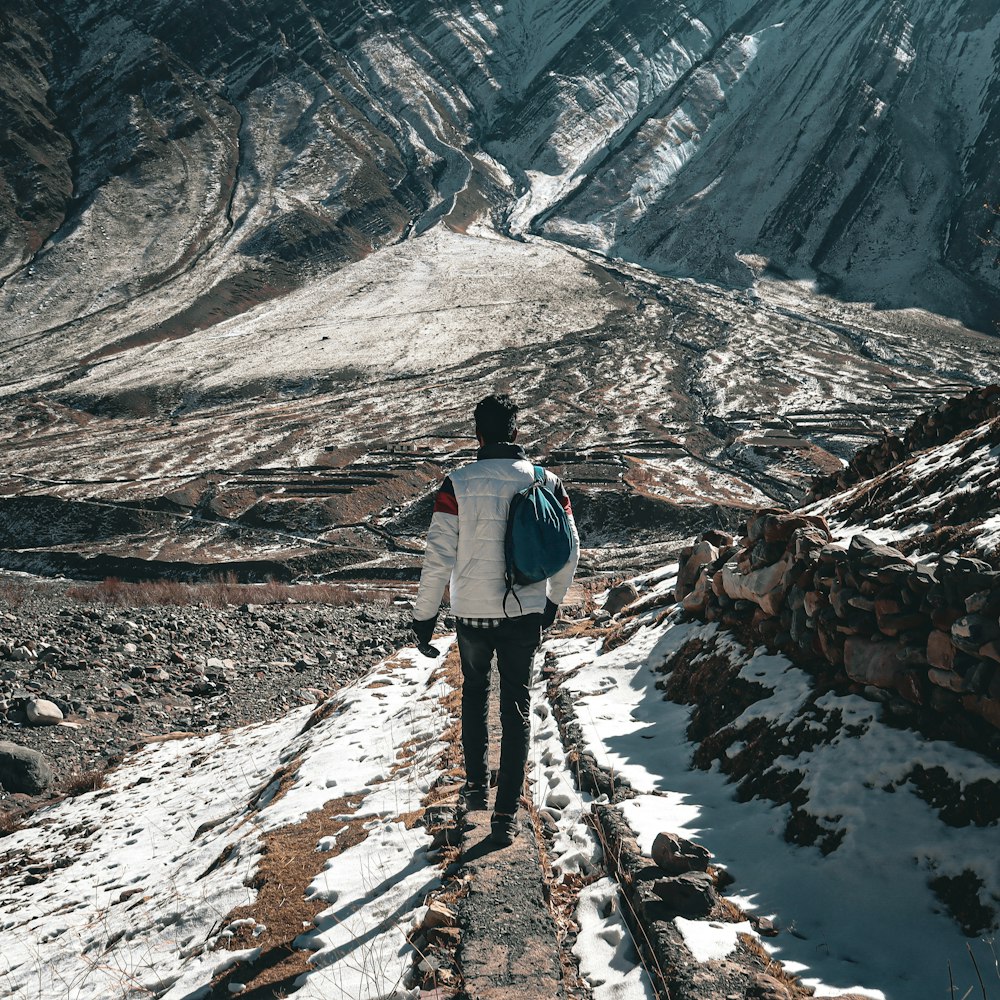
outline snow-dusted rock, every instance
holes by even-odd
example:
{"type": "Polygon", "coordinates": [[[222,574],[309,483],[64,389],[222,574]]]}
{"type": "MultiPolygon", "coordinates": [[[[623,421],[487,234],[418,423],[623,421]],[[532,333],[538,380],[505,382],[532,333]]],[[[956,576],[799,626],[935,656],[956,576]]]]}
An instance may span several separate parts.
{"type": "Polygon", "coordinates": [[[632,582],[626,582],[612,587],[604,604],[604,609],[613,616],[622,610],[638,598],[638,591],[632,582]]]}
{"type": "Polygon", "coordinates": [[[706,848],[671,832],[661,832],[655,837],[651,849],[651,858],[657,866],[675,875],[694,870],[705,871],[712,856],[706,848]]]}
{"type": "Polygon", "coordinates": [[[719,549],[706,539],[696,543],[690,550],[683,553],[679,569],[675,593],[677,599],[681,600],[694,588],[699,577],[702,567],[715,561],[719,556],[719,549]]]}

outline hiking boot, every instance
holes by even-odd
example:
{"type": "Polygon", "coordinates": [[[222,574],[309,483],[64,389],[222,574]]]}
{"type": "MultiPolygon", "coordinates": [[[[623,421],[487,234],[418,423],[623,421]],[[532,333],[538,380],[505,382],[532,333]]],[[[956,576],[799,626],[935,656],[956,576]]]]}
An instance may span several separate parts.
{"type": "Polygon", "coordinates": [[[516,814],[494,813],[492,817],[490,838],[493,843],[500,846],[507,846],[513,843],[520,831],[520,826],[516,814]]]}
{"type": "Polygon", "coordinates": [[[466,782],[459,791],[459,805],[466,812],[487,810],[487,789],[485,785],[476,783],[466,782]]]}

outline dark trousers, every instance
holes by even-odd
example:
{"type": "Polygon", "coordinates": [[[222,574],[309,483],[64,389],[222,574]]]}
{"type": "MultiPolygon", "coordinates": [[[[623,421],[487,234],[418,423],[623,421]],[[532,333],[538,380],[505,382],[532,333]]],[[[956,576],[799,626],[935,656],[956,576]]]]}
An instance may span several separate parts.
{"type": "Polygon", "coordinates": [[[488,738],[487,716],[492,657],[496,653],[500,682],[501,754],[495,812],[512,814],[516,812],[523,783],[530,736],[530,684],[533,658],[541,639],[541,614],[532,614],[504,620],[496,628],[475,628],[458,622],[457,633],[463,676],[462,713],[463,747],[467,782],[487,785],[489,773],[487,760],[488,738]]]}

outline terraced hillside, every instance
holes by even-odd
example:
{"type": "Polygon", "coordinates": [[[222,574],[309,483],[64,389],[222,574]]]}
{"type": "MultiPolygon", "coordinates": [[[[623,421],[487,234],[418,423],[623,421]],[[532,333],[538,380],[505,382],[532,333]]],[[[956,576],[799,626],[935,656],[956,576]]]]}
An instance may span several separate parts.
{"type": "Polygon", "coordinates": [[[936,1],[811,4],[798,0],[680,4],[672,0],[527,0],[494,6],[413,0],[378,6],[307,0],[279,7],[256,0],[134,4],[13,0],[0,15],[0,119],[6,140],[0,171],[0,565],[52,573],[411,574],[432,483],[470,447],[468,416],[476,397],[507,387],[525,404],[527,441],[573,485],[591,569],[649,565],[659,549],[711,522],[737,520],[748,505],[801,498],[809,482],[933,401],[998,378],[994,220],[998,13],[985,5],[936,1]]]}

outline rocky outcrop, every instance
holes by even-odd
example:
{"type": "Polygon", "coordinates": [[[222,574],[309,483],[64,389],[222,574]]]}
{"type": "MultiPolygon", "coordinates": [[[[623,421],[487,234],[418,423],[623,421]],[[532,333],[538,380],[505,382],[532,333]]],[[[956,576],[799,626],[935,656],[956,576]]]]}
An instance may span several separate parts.
{"type": "Polygon", "coordinates": [[[810,491],[810,499],[814,501],[829,497],[887,472],[916,453],[953,440],[959,435],[1000,416],[1000,385],[990,385],[972,391],[965,395],[948,399],[938,407],[920,414],[912,424],[899,434],[885,433],[882,439],[862,449],[850,460],[845,468],[835,473],[814,479],[810,491]]]}

